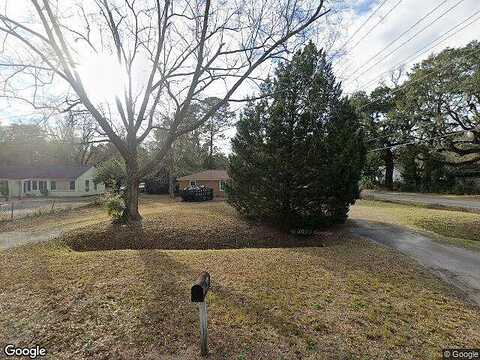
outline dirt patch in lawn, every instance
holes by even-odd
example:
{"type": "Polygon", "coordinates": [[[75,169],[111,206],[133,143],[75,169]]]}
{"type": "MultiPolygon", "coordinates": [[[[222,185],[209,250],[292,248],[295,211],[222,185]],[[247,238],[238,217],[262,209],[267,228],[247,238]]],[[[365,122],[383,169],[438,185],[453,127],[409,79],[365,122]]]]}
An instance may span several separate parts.
{"type": "Polygon", "coordinates": [[[155,213],[146,216],[141,226],[129,225],[114,225],[104,222],[66,233],[59,241],[76,251],[112,250],[133,249],[217,249],[263,247],[289,247],[322,246],[345,236],[344,232],[335,230],[319,231],[313,236],[308,237],[291,235],[271,227],[253,223],[240,219],[233,209],[223,202],[211,203],[176,203],[166,206],[155,213]]]}

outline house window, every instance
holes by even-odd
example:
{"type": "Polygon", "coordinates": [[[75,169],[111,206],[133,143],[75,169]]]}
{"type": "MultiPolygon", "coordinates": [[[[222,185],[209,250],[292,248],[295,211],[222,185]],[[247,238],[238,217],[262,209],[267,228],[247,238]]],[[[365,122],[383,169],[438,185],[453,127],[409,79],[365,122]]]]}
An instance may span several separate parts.
{"type": "Polygon", "coordinates": [[[39,188],[39,189],[41,192],[45,192],[47,189],[47,182],[45,181],[40,181],[38,182],[39,188]]]}
{"type": "Polygon", "coordinates": [[[75,181],[73,180],[74,181],[70,181],[69,189],[73,191],[75,190],[75,181]]]}
{"type": "Polygon", "coordinates": [[[37,185],[37,181],[32,181],[32,190],[37,190],[38,189],[37,185]]]}
{"type": "Polygon", "coordinates": [[[93,182],[93,186],[95,191],[97,191],[98,185],[96,182],[93,182]]]}
{"type": "Polygon", "coordinates": [[[90,182],[89,180],[85,180],[85,191],[88,192],[89,192],[90,188],[90,182]]]}
{"type": "Polygon", "coordinates": [[[191,180],[190,182],[190,186],[195,186],[196,184],[196,180],[191,180]]]}
{"type": "Polygon", "coordinates": [[[23,184],[23,192],[26,193],[31,191],[31,182],[29,181],[24,181],[23,184]]]}
{"type": "Polygon", "coordinates": [[[56,181],[52,181],[51,180],[50,185],[51,190],[56,190],[56,181]]]}
{"type": "Polygon", "coordinates": [[[224,180],[220,180],[219,183],[219,190],[223,192],[225,191],[225,182],[224,180]]]}

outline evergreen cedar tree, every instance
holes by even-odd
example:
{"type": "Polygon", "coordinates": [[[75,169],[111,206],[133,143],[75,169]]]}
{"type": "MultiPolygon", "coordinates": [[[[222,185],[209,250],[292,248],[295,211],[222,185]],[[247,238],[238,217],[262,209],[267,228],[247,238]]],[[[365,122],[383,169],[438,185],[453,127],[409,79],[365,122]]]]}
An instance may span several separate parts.
{"type": "Polygon", "coordinates": [[[350,205],[354,203],[358,193],[358,187],[365,156],[363,138],[357,114],[347,99],[341,97],[341,86],[336,80],[323,50],[319,50],[310,42],[305,48],[294,55],[292,61],[281,64],[277,69],[273,81],[269,81],[262,86],[262,94],[272,94],[260,100],[248,102],[237,125],[237,134],[232,140],[232,154],[229,159],[229,174],[232,180],[227,184],[228,202],[244,216],[278,225],[287,229],[301,228],[312,229],[346,221],[350,205]]]}

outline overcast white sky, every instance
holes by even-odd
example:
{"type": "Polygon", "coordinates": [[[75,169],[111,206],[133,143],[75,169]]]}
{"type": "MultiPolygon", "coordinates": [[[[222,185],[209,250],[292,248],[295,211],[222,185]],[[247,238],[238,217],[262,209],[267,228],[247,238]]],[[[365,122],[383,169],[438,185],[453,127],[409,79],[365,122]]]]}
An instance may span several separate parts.
{"type": "MultiPolygon", "coordinates": [[[[458,47],[480,37],[480,1],[476,0],[342,0],[342,25],[339,29],[339,36],[332,50],[341,50],[345,53],[342,57],[334,59],[334,68],[337,75],[343,82],[345,93],[360,90],[370,91],[381,81],[389,78],[389,73],[403,64],[407,70],[415,63],[419,62],[433,52],[438,52],[447,47],[458,47]],[[380,54],[381,50],[437,6],[439,7],[380,54]],[[461,26],[447,32],[462,22],[466,25],[473,21],[471,25],[454,34],[461,26]],[[424,53],[417,57],[416,53],[423,49],[424,53]],[[445,41],[439,42],[448,35],[452,36],[445,41]],[[434,47],[429,44],[439,37],[441,38],[433,43],[434,47]],[[398,49],[386,57],[391,51],[398,49]]],[[[26,122],[35,116],[35,111],[23,105],[10,105],[0,104],[0,123],[4,125],[13,122],[26,122]]],[[[226,150],[230,147],[225,143],[226,150]]],[[[235,133],[230,130],[229,135],[235,133]]]]}

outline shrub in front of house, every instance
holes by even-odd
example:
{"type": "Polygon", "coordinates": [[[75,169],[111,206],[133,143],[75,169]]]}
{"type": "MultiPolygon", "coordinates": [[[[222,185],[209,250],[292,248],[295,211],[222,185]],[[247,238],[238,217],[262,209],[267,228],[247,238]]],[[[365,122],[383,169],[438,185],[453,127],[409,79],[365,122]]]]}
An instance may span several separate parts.
{"type": "Polygon", "coordinates": [[[346,98],[341,98],[340,84],[336,83],[331,66],[326,59],[325,53],[310,43],[301,51],[295,54],[291,62],[280,65],[273,80],[263,85],[265,98],[248,104],[237,124],[237,133],[232,142],[232,153],[229,159],[229,173],[231,180],[227,185],[227,201],[242,214],[250,218],[270,222],[289,229],[313,229],[346,221],[350,205],[354,203],[358,190],[358,185],[365,157],[363,139],[357,115],[346,98]]]}
{"type": "Polygon", "coordinates": [[[107,210],[108,215],[111,217],[114,223],[119,222],[121,222],[125,205],[124,201],[121,195],[113,193],[108,193],[110,194],[106,194],[104,203],[107,210]]]}

